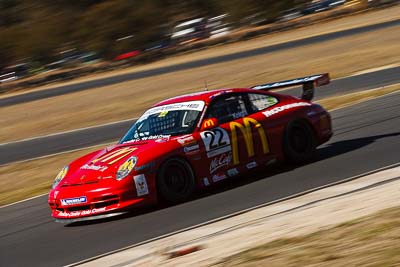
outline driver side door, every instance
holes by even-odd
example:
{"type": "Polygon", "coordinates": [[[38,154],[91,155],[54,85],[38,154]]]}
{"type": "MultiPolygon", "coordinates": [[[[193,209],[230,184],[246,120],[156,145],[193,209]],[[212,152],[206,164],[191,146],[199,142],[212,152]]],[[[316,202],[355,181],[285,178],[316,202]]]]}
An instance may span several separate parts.
{"type": "Polygon", "coordinates": [[[241,134],[236,134],[232,130],[232,125],[238,121],[243,120],[248,114],[245,98],[244,94],[233,93],[229,94],[224,94],[216,98],[210,105],[208,109],[201,125],[202,130],[200,134],[205,151],[205,165],[208,167],[207,172],[212,183],[216,183],[229,177],[238,175],[242,166],[246,162],[239,162],[240,154],[247,153],[244,140],[245,136],[241,134]]]}

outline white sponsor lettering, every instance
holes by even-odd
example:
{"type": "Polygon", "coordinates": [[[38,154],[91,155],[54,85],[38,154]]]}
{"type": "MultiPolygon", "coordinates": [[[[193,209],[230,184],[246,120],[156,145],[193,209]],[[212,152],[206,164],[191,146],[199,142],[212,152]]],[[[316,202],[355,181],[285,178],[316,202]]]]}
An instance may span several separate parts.
{"type": "Polygon", "coordinates": [[[177,142],[182,145],[185,145],[191,143],[195,141],[194,137],[191,135],[184,135],[186,136],[182,136],[182,137],[177,139],[177,142]]]}
{"type": "Polygon", "coordinates": [[[226,175],[215,174],[217,175],[213,175],[212,178],[213,182],[217,182],[223,180],[227,178],[226,175]]]}
{"type": "Polygon", "coordinates": [[[81,212],[79,211],[75,212],[60,212],[58,215],[62,217],[71,217],[80,216],[81,214],[81,212]]]}
{"type": "Polygon", "coordinates": [[[137,196],[141,196],[144,195],[149,194],[149,192],[145,176],[144,174],[141,174],[133,177],[134,179],[135,184],[137,193],[137,196]]]}
{"type": "Polygon", "coordinates": [[[232,153],[224,153],[226,154],[221,154],[221,155],[216,157],[211,161],[210,168],[210,174],[214,173],[214,172],[222,167],[226,166],[230,164],[232,160],[232,153]]]}
{"type": "Polygon", "coordinates": [[[302,102],[299,102],[295,103],[289,104],[274,108],[270,110],[262,112],[266,117],[269,117],[285,110],[297,107],[304,106],[308,106],[312,105],[310,103],[302,102]]]}
{"type": "Polygon", "coordinates": [[[203,178],[203,182],[205,186],[209,186],[210,184],[208,178],[203,178]]]}
{"type": "Polygon", "coordinates": [[[78,204],[85,203],[87,202],[87,198],[84,196],[79,197],[66,199],[61,199],[61,204],[65,206],[78,204]]]}
{"type": "Polygon", "coordinates": [[[128,143],[132,143],[137,142],[151,140],[156,140],[156,142],[168,141],[170,139],[171,135],[155,135],[153,136],[142,136],[144,137],[134,139],[124,142],[124,144],[128,143]]]}
{"type": "Polygon", "coordinates": [[[87,170],[93,170],[102,172],[106,170],[107,170],[108,167],[107,166],[103,166],[93,165],[86,164],[82,166],[81,165],[80,169],[87,170]]]}
{"type": "Polygon", "coordinates": [[[155,114],[156,114],[167,111],[184,110],[191,110],[202,111],[204,107],[205,103],[202,101],[190,101],[186,102],[176,103],[173,104],[165,105],[152,108],[146,111],[143,115],[139,120],[139,121],[145,119],[149,116],[155,114]]]}
{"type": "Polygon", "coordinates": [[[62,212],[58,213],[58,216],[63,217],[72,217],[85,216],[94,214],[106,211],[106,207],[101,207],[103,208],[96,208],[88,210],[81,211],[67,212],[62,212]]]}
{"type": "Polygon", "coordinates": [[[252,162],[251,162],[246,165],[247,169],[251,169],[257,167],[257,163],[254,161],[252,162]]]}

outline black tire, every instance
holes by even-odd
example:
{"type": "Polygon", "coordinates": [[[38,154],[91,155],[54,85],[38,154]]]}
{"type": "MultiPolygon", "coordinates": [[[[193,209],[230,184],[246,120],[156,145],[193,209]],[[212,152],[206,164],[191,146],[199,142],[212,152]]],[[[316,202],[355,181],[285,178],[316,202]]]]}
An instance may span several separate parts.
{"type": "Polygon", "coordinates": [[[187,161],[183,159],[179,158],[172,158],[163,163],[159,171],[157,177],[157,185],[159,196],[161,198],[169,203],[178,203],[182,202],[186,200],[191,196],[195,189],[195,179],[193,171],[191,167],[187,161]]]}
{"type": "Polygon", "coordinates": [[[307,122],[297,120],[289,123],[286,128],[284,136],[284,151],[287,161],[293,164],[303,164],[310,161],[315,157],[316,153],[316,139],[313,131],[311,127],[307,122]]]}

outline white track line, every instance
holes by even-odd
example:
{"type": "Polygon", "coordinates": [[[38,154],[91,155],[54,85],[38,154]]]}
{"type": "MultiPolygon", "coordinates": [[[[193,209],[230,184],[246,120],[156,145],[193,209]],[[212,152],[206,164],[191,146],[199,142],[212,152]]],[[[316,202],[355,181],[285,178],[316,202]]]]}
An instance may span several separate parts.
{"type": "MultiPolygon", "coordinates": [[[[0,146],[28,141],[49,137],[70,133],[76,132],[84,130],[91,129],[104,126],[112,125],[137,119],[138,118],[130,118],[132,119],[127,119],[98,125],[85,127],[76,129],[59,132],[46,135],[29,138],[4,143],[0,143],[0,146]]],[[[332,81],[343,79],[370,73],[400,66],[400,63],[396,64],[392,64],[379,67],[375,68],[368,69],[361,71],[356,72],[348,76],[336,78],[337,79],[332,79],[332,81]]]]}
{"type": "Polygon", "coordinates": [[[1,143],[0,146],[2,146],[12,144],[29,141],[33,140],[38,139],[55,136],[64,134],[76,132],[84,130],[92,129],[100,127],[112,125],[125,122],[126,122],[138,119],[136,118],[129,118],[131,119],[126,119],[108,123],[103,124],[99,125],[85,127],[72,130],[70,130],[54,133],[46,135],[29,138],[9,142],[5,143],[1,143]]]}
{"type": "Polygon", "coordinates": [[[119,140],[116,140],[112,142],[103,143],[86,147],[83,147],[65,151],[60,152],[46,155],[33,158],[25,159],[26,160],[15,161],[1,165],[0,166],[1,167],[3,167],[9,165],[18,163],[22,163],[40,159],[51,157],[63,154],[74,152],[87,149],[93,148],[99,146],[105,147],[106,146],[113,144],[114,144],[119,140]]]}
{"type": "Polygon", "coordinates": [[[35,196],[22,200],[8,204],[1,206],[0,205],[0,209],[3,208],[14,205],[20,203],[24,202],[37,198],[47,195],[49,194],[47,193],[46,193],[39,195],[35,196]]]}
{"type": "MultiPolygon", "coordinates": [[[[399,90],[392,92],[388,93],[378,96],[368,97],[361,100],[355,101],[357,102],[347,104],[339,107],[337,108],[330,109],[329,112],[330,113],[334,111],[346,108],[360,104],[366,102],[388,96],[394,94],[400,93],[400,90],[399,90]]],[[[389,86],[383,86],[377,88],[369,89],[366,91],[378,90],[389,86]]],[[[390,86],[400,85],[400,83],[397,83],[389,85],[390,86]]],[[[350,94],[352,94],[351,92],[350,94]]],[[[321,100],[323,100],[322,98],[321,100]]],[[[318,102],[317,100],[316,102],[318,102]]],[[[1,164],[0,166],[1,168],[1,164]]]]}
{"type": "Polygon", "coordinates": [[[342,78],[347,78],[355,76],[357,76],[361,75],[375,72],[387,69],[399,67],[400,65],[400,63],[394,63],[396,64],[391,64],[378,67],[368,69],[360,71],[355,72],[348,76],[342,78]]]}

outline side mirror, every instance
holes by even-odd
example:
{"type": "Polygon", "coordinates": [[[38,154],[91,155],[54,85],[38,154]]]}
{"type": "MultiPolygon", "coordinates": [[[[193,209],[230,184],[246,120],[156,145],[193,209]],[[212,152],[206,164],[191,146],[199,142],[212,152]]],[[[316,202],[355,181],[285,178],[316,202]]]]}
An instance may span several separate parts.
{"type": "Polygon", "coordinates": [[[204,119],[201,125],[201,129],[200,130],[202,131],[211,129],[216,127],[220,124],[218,124],[218,120],[215,118],[206,118],[208,119],[204,119]]]}

